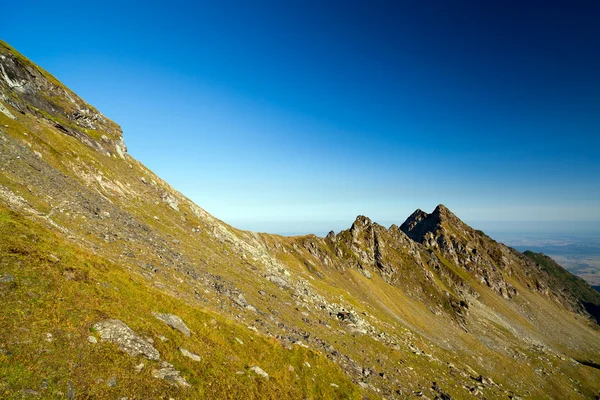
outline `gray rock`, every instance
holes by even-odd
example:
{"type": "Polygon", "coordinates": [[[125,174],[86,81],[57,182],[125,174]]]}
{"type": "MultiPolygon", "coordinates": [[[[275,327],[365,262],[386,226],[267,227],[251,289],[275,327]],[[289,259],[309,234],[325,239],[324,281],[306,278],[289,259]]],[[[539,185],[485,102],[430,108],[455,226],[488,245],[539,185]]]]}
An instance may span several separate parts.
{"type": "Polygon", "coordinates": [[[114,377],[110,377],[107,383],[107,386],[110,387],[116,387],[117,385],[117,381],[116,377],[112,376],[114,377]]]}
{"type": "Polygon", "coordinates": [[[75,391],[73,387],[71,382],[69,380],[68,382],[67,399],[70,400],[74,400],[75,398],[75,391]]]}
{"type": "Polygon", "coordinates": [[[258,375],[266,379],[269,379],[269,375],[263,370],[259,367],[258,366],[254,366],[249,369],[258,375]]]}
{"type": "Polygon", "coordinates": [[[161,364],[161,368],[152,371],[152,375],[154,378],[166,380],[173,384],[176,384],[182,387],[188,387],[190,386],[184,378],[180,376],[180,372],[174,368],[172,364],[162,361],[161,364]]]}
{"type": "Polygon", "coordinates": [[[90,344],[96,344],[98,342],[96,338],[97,337],[92,336],[88,336],[88,339],[87,339],[90,344]]]}
{"type": "Polygon", "coordinates": [[[360,271],[366,278],[371,279],[372,277],[372,275],[370,271],[365,268],[359,268],[360,271]]]}
{"type": "Polygon", "coordinates": [[[141,372],[142,370],[145,366],[145,364],[143,363],[141,363],[134,367],[134,368],[137,373],[141,372]]]}
{"type": "Polygon", "coordinates": [[[269,275],[265,277],[267,278],[266,279],[270,281],[276,285],[283,289],[285,289],[289,287],[289,283],[284,279],[275,275],[269,275]]]}
{"type": "Polygon", "coordinates": [[[17,118],[1,103],[0,104],[0,112],[1,112],[10,118],[14,120],[17,118]]]}
{"type": "Polygon", "coordinates": [[[172,195],[170,193],[164,192],[163,192],[161,196],[162,200],[175,211],[179,211],[178,206],[178,202],[176,198],[172,195]]]}
{"type": "Polygon", "coordinates": [[[158,319],[175,329],[179,331],[187,336],[191,336],[191,332],[185,323],[181,319],[181,318],[177,316],[172,314],[160,313],[153,312],[152,314],[158,319]]]}
{"type": "Polygon", "coordinates": [[[142,355],[151,360],[159,360],[160,356],[159,352],[150,344],[139,336],[124,323],[119,320],[113,319],[99,322],[94,325],[94,328],[99,332],[102,341],[105,341],[117,344],[123,351],[132,356],[142,355]]]}
{"type": "Polygon", "coordinates": [[[199,362],[201,359],[202,358],[198,355],[189,351],[186,349],[182,347],[179,348],[179,349],[182,354],[187,357],[197,362],[199,362]]]}
{"type": "Polygon", "coordinates": [[[242,295],[241,293],[237,296],[232,297],[233,302],[240,306],[241,307],[246,307],[249,305],[243,294],[242,295]]]}
{"type": "Polygon", "coordinates": [[[39,392],[32,389],[23,389],[22,392],[23,395],[29,397],[36,397],[40,396],[40,394],[39,392]]]}
{"type": "Polygon", "coordinates": [[[6,273],[1,275],[0,278],[0,283],[10,283],[15,281],[15,277],[11,274],[10,273],[6,273]]]}

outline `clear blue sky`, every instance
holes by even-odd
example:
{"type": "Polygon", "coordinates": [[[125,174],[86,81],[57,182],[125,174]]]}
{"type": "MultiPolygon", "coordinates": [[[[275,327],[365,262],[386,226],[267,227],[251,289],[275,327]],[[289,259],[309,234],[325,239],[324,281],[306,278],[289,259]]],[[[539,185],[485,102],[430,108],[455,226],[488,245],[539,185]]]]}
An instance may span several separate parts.
{"type": "Polygon", "coordinates": [[[521,229],[538,224],[600,224],[600,1],[574,1],[267,1],[247,1],[167,2],[28,2],[26,6],[14,1],[3,5],[0,37],[47,70],[121,126],[131,154],[209,212],[238,227],[271,232],[324,232],[348,227],[359,213],[384,224],[401,223],[416,207],[429,211],[442,202],[468,223],[485,228],[490,220],[521,229]]]}

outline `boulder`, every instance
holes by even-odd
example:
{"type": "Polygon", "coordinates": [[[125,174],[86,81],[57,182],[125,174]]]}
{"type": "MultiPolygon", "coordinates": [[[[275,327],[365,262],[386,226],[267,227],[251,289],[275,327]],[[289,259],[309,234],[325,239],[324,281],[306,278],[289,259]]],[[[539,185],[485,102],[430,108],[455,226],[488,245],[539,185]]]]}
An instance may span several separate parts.
{"type": "Polygon", "coordinates": [[[182,320],[181,318],[175,315],[166,313],[159,313],[153,312],[152,314],[158,319],[173,328],[179,331],[187,336],[191,336],[191,331],[187,326],[182,320]]]}
{"type": "Polygon", "coordinates": [[[94,327],[100,335],[102,341],[118,344],[119,348],[131,356],[143,355],[145,357],[151,360],[160,360],[160,353],[149,343],[140,337],[123,322],[116,319],[112,319],[99,322],[94,325],[94,327]]]}

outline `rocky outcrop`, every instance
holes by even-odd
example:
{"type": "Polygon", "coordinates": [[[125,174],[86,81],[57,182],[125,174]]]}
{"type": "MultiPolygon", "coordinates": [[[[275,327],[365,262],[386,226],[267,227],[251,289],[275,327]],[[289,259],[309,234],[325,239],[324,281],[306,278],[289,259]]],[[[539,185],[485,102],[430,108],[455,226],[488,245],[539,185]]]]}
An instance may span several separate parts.
{"type": "Polygon", "coordinates": [[[113,343],[118,345],[120,349],[131,356],[143,355],[145,357],[151,360],[160,360],[160,353],[148,342],[139,336],[123,322],[116,319],[111,319],[98,322],[94,325],[94,329],[99,333],[102,341],[113,343]]]}
{"type": "Polygon", "coordinates": [[[445,206],[440,204],[430,215],[420,210],[416,210],[399,228],[414,241],[421,244],[426,248],[431,249],[453,264],[469,271],[476,280],[489,287],[497,293],[506,298],[510,298],[516,295],[516,288],[507,282],[502,272],[510,264],[510,260],[504,255],[510,252],[503,246],[480,234],[465,224],[449,210],[445,206]]]}
{"type": "Polygon", "coordinates": [[[43,120],[63,133],[75,137],[86,145],[104,153],[115,154],[123,158],[127,150],[123,139],[121,127],[105,117],[49,74],[22,56],[4,42],[0,41],[0,111],[14,119],[20,114],[32,114],[43,120]],[[12,107],[17,113],[12,113],[5,105],[12,107]]]}

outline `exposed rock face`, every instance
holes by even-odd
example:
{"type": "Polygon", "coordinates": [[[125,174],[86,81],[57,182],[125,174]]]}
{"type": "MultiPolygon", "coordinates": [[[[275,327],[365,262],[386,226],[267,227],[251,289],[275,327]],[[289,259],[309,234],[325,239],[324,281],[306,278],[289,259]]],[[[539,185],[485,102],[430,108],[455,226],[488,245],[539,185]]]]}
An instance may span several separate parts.
{"type": "MultiPolygon", "coordinates": [[[[114,152],[121,156],[127,151],[123,140],[121,128],[113,122],[109,120],[50,75],[20,55],[3,42],[0,42],[0,100],[10,105],[23,114],[28,113],[43,119],[64,133],[74,137],[92,148],[104,152],[114,152]],[[101,134],[104,140],[100,139],[101,134]]],[[[0,104],[0,111],[15,118],[4,106],[0,104]]]]}
{"type": "Polygon", "coordinates": [[[160,356],[159,352],[149,343],[140,337],[123,322],[115,319],[98,322],[93,326],[101,336],[101,340],[117,344],[120,348],[122,350],[131,356],[143,355],[145,357],[151,360],[159,360],[160,356]]]}
{"type": "Polygon", "coordinates": [[[182,333],[187,336],[192,335],[190,330],[180,317],[172,314],[160,313],[155,313],[152,314],[158,319],[162,321],[166,324],[182,333]]]}
{"type": "Polygon", "coordinates": [[[417,209],[399,228],[413,240],[439,253],[448,260],[472,273],[477,280],[493,289],[497,293],[506,298],[510,298],[516,294],[516,289],[506,281],[500,270],[505,269],[510,263],[509,259],[503,255],[510,253],[507,248],[483,237],[464,223],[443,205],[438,205],[431,215],[417,209]]]}

